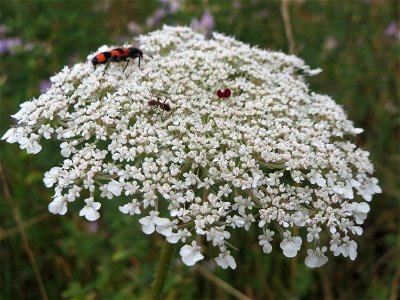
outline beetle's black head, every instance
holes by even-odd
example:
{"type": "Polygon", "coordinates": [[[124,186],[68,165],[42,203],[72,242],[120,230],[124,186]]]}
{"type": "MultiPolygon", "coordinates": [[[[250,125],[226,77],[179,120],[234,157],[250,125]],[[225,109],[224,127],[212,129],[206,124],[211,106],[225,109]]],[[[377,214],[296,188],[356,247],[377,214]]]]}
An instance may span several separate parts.
{"type": "Polygon", "coordinates": [[[133,58],[137,58],[138,57],[143,58],[143,53],[139,48],[135,47],[131,47],[127,50],[129,50],[129,57],[133,58]]]}

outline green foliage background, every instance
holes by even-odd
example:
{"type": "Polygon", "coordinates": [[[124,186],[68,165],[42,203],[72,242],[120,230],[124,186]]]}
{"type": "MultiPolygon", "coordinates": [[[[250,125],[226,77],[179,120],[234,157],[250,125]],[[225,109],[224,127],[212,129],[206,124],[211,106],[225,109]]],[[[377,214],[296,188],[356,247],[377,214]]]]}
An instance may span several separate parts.
{"type": "MultiPolygon", "coordinates": [[[[370,152],[383,193],[374,197],[370,214],[364,227],[364,235],[356,240],[359,244],[357,261],[330,256],[328,264],[318,270],[305,268],[303,260],[305,254],[292,260],[283,257],[277,243],[271,255],[265,255],[257,242],[257,231],[237,232],[232,239],[241,251],[233,255],[237,258],[238,267],[235,271],[216,269],[210,261],[203,261],[202,265],[226,282],[249,297],[256,299],[396,299],[399,295],[399,157],[399,57],[400,33],[399,4],[395,1],[290,1],[290,14],[298,53],[311,67],[321,67],[324,73],[310,79],[311,89],[330,95],[343,106],[357,126],[365,129],[356,142],[370,152]],[[397,33],[387,31],[390,25],[397,26],[397,33]]],[[[120,214],[117,203],[103,201],[102,219],[96,223],[89,223],[78,216],[79,206],[70,209],[66,216],[52,215],[46,210],[51,198],[51,190],[46,190],[42,182],[43,173],[61,161],[58,146],[49,142],[37,156],[30,156],[16,146],[1,142],[1,167],[6,180],[1,180],[1,203],[0,254],[1,266],[0,299],[41,299],[39,289],[12,212],[12,205],[6,198],[6,187],[10,188],[13,205],[17,208],[48,295],[50,299],[146,299],[160,250],[161,240],[158,236],[147,237],[142,233],[136,219],[120,214]]],[[[19,104],[40,94],[39,84],[64,67],[85,60],[88,54],[104,44],[119,44],[134,38],[127,28],[131,21],[139,25],[144,33],[168,24],[190,25],[193,18],[200,19],[207,8],[214,17],[215,25],[214,30],[232,35],[245,42],[274,50],[287,51],[287,42],[278,1],[182,1],[177,12],[169,14],[167,1],[53,1],[0,1],[0,37],[1,42],[10,37],[20,38],[21,44],[9,52],[0,52],[1,136],[14,120],[9,116],[18,110],[19,104]],[[161,8],[167,13],[159,20],[149,20],[161,8]]],[[[235,299],[218,285],[204,277],[198,269],[185,267],[176,259],[167,280],[164,295],[166,299],[235,299]]]]}

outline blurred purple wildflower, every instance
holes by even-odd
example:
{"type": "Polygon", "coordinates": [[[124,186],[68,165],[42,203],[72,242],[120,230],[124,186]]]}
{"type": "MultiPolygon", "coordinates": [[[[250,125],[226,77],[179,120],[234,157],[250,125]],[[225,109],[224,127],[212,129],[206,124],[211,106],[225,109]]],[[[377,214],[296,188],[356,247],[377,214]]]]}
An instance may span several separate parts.
{"type": "Polygon", "coordinates": [[[239,0],[234,0],[233,3],[233,8],[238,9],[242,8],[241,7],[241,1],[239,0]]]}
{"type": "Polygon", "coordinates": [[[207,10],[205,10],[202,17],[200,21],[196,20],[198,19],[193,19],[191,25],[194,30],[199,32],[207,36],[211,33],[213,29],[215,24],[213,15],[207,10]]]}
{"type": "Polygon", "coordinates": [[[332,36],[327,36],[325,40],[323,45],[323,49],[329,51],[335,50],[338,46],[338,42],[336,38],[332,36]]]}
{"type": "Polygon", "coordinates": [[[157,9],[151,16],[146,19],[146,25],[149,27],[154,27],[160,24],[161,19],[166,15],[166,12],[164,8],[159,8],[161,9],[157,9]]]}
{"type": "Polygon", "coordinates": [[[24,45],[24,49],[25,51],[29,51],[33,50],[35,46],[32,42],[29,42],[24,45]]]}
{"type": "Polygon", "coordinates": [[[134,36],[139,34],[142,33],[142,27],[138,24],[135,22],[132,21],[128,23],[127,28],[129,33],[134,36]]]}
{"type": "Polygon", "coordinates": [[[97,221],[92,221],[94,222],[89,222],[86,224],[86,228],[87,232],[92,233],[97,233],[99,229],[99,222],[97,221]]]}
{"type": "Polygon", "coordinates": [[[180,8],[180,4],[181,5],[179,0],[159,0],[159,2],[163,4],[168,6],[169,13],[175,14],[180,8]]]}
{"type": "Polygon", "coordinates": [[[395,21],[391,21],[385,30],[384,34],[388,37],[393,37],[400,36],[400,33],[398,29],[397,25],[395,21]]]}
{"type": "Polygon", "coordinates": [[[3,24],[0,24],[0,35],[4,35],[5,34],[7,30],[7,26],[3,24]]]}
{"type": "Polygon", "coordinates": [[[50,90],[51,84],[50,80],[42,80],[41,82],[40,80],[39,87],[41,93],[46,92],[49,88],[50,90]]]}
{"type": "Polygon", "coordinates": [[[20,38],[16,37],[13,37],[9,38],[4,38],[0,39],[0,54],[10,53],[11,54],[15,54],[17,48],[21,46],[22,42],[20,38]]]}

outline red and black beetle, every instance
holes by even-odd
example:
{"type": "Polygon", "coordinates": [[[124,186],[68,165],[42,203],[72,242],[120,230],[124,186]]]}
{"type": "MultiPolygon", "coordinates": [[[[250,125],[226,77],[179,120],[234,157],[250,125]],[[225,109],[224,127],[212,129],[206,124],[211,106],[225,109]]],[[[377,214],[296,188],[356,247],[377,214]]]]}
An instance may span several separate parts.
{"type": "Polygon", "coordinates": [[[140,69],[140,62],[143,57],[143,52],[139,48],[135,47],[131,47],[127,48],[118,48],[108,51],[103,52],[98,54],[92,59],[92,63],[95,68],[99,64],[107,64],[103,73],[104,75],[111,62],[121,62],[125,61],[127,62],[123,70],[123,73],[127,67],[130,60],[131,59],[139,58],[139,62],[138,64],[140,69]]]}

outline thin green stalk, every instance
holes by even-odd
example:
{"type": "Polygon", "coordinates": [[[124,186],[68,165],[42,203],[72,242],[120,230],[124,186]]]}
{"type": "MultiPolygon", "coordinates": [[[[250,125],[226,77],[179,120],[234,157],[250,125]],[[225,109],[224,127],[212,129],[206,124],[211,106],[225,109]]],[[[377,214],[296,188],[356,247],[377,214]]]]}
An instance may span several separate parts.
{"type": "Polygon", "coordinates": [[[155,274],[152,286],[151,293],[151,299],[159,300],[161,297],[165,281],[168,271],[169,266],[172,258],[173,250],[173,244],[169,243],[165,240],[164,243],[161,254],[157,270],[155,274]]]}
{"type": "Polygon", "coordinates": [[[5,199],[11,207],[13,215],[15,220],[22,239],[22,244],[23,248],[27,255],[31,264],[35,278],[37,282],[41,296],[43,300],[48,300],[48,296],[40,273],[38,267],[37,267],[34,253],[29,243],[27,235],[25,229],[21,220],[19,210],[14,201],[11,195],[10,190],[8,186],[7,180],[3,172],[1,164],[0,165],[0,182],[2,183],[5,199]]]}

